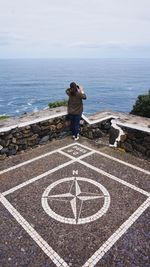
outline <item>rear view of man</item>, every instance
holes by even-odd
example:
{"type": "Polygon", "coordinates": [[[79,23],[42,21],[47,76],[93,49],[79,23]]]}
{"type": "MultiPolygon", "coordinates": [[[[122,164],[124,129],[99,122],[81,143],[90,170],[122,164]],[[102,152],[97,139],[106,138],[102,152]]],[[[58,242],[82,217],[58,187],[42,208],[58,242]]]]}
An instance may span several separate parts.
{"type": "Polygon", "coordinates": [[[67,89],[66,92],[69,97],[68,104],[68,112],[69,118],[71,121],[71,129],[73,138],[76,142],[79,138],[80,120],[82,115],[83,109],[83,98],[84,100],[86,99],[86,95],[85,95],[83,87],[78,85],[74,82],[73,81],[70,85],[70,88],[67,89]]]}

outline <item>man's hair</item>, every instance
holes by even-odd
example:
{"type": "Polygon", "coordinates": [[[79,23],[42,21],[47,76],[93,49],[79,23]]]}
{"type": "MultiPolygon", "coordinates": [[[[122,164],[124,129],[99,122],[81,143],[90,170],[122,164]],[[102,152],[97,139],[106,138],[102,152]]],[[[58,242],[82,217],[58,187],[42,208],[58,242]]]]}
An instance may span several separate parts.
{"type": "Polygon", "coordinates": [[[76,88],[77,86],[77,84],[75,82],[71,82],[70,84],[70,88],[76,88]]]}
{"type": "Polygon", "coordinates": [[[70,85],[70,93],[73,97],[74,96],[77,94],[78,88],[77,84],[75,82],[71,82],[70,85]]]}

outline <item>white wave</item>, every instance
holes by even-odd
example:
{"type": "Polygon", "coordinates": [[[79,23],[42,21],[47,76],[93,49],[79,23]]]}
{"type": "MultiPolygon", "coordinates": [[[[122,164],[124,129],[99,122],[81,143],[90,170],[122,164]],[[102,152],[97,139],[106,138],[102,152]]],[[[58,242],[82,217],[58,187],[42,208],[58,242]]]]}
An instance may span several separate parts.
{"type": "Polygon", "coordinates": [[[33,112],[37,112],[39,110],[36,106],[33,110],[33,112]]]}
{"type": "Polygon", "coordinates": [[[135,89],[132,87],[127,87],[127,88],[129,91],[135,89]]]}
{"type": "Polygon", "coordinates": [[[11,106],[13,105],[13,101],[9,101],[11,102],[7,102],[9,103],[6,105],[11,106]]]}
{"type": "Polygon", "coordinates": [[[22,106],[21,110],[23,111],[28,109],[28,106],[24,106],[26,105],[22,106]]]}
{"type": "Polygon", "coordinates": [[[48,110],[50,108],[48,107],[44,107],[43,110],[48,110]]]}
{"type": "Polygon", "coordinates": [[[28,106],[32,106],[32,103],[30,102],[27,103],[28,106]]]}
{"type": "Polygon", "coordinates": [[[3,114],[0,114],[0,116],[7,116],[9,114],[5,113],[1,113],[3,114]]]}

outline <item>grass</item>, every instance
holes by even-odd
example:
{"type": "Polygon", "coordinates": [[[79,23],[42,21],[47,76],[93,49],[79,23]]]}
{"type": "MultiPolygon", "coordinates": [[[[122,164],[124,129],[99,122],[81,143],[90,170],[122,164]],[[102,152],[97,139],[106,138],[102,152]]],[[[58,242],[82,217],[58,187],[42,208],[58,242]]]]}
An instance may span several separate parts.
{"type": "Polygon", "coordinates": [[[67,106],[68,101],[66,100],[60,100],[62,101],[57,101],[48,103],[49,108],[54,108],[62,106],[67,106]]]}
{"type": "Polygon", "coordinates": [[[10,116],[6,115],[0,115],[0,120],[4,120],[5,119],[10,118],[10,116]]]}

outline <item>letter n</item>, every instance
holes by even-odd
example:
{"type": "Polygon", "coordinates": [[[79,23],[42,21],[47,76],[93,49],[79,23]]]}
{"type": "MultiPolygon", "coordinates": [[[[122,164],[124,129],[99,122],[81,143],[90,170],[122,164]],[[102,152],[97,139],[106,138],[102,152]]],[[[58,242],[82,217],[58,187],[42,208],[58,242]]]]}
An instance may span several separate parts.
{"type": "Polygon", "coordinates": [[[73,170],[73,175],[78,175],[78,170],[73,170]]]}

